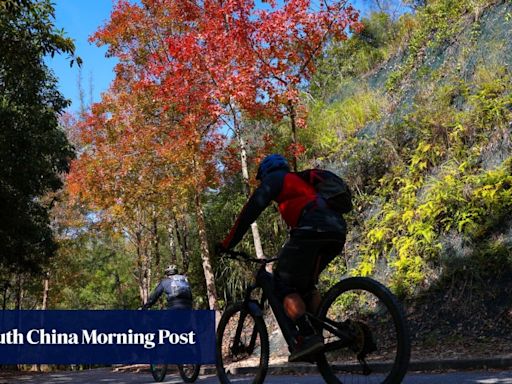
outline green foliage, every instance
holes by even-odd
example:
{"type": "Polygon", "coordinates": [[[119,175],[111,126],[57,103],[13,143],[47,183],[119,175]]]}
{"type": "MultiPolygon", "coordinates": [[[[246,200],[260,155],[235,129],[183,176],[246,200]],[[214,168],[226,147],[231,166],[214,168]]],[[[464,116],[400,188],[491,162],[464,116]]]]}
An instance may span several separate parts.
{"type": "Polygon", "coordinates": [[[74,152],[64,133],[58,128],[58,118],[68,103],[57,90],[56,81],[43,62],[44,56],[62,52],[72,54],[74,49],[72,41],[64,37],[62,32],[55,29],[52,19],[53,7],[49,1],[7,1],[0,4],[0,89],[0,168],[0,210],[2,214],[0,222],[0,263],[14,270],[37,270],[55,251],[56,247],[49,225],[48,209],[50,205],[42,200],[42,196],[61,187],[61,173],[67,171],[74,152]]]}
{"type": "Polygon", "coordinates": [[[389,58],[392,51],[393,42],[399,40],[403,32],[400,25],[392,21],[388,14],[375,12],[371,14],[369,18],[362,19],[364,28],[360,33],[356,33],[346,41],[333,41],[328,47],[323,56],[319,61],[317,72],[311,81],[309,90],[315,98],[324,99],[336,92],[343,91],[343,79],[350,78],[363,74],[373,69],[380,63],[389,58]]]}
{"type": "Polygon", "coordinates": [[[318,158],[342,151],[348,151],[348,148],[352,148],[356,146],[358,141],[356,137],[360,130],[370,122],[380,119],[386,106],[386,98],[378,93],[367,90],[359,90],[351,96],[335,102],[328,104],[322,101],[317,101],[310,106],[309,124],[308,125],[309,129],[300,134],[303,142],[307,143],[308,150],[318,158]]]}
{"type": "Polygon", "coordinates": [[[141,305],[136,287],[133,283],[133,260],[127,256],[125,239],[114,233],[108,232],[98,233],[90,228],[89,232],[63,241],[56,257],[52,262],[52,271],[50,276],[49,309],[134,309],[141,305]]]}
{"type": "Polygon", "coordinates": [[[395,270],[393,284],[398,292],[409,293],[427,283],[433,266],[438,265],[441,248],[440,235],[455,231],[470,239],[479,239],[489,235],[496,225],[512,212],[512,158],[493,169],[485,169],[480,160],[493,139],[490,132],[505,129],[512,116],[510,109],[512,102],[510,95],[511,77],[500,69],[501,76],[489,76],[482,68],[473,87],[458,82],[441,87],[419,103],[415,111],[407,116],[403,129],[414,125],[417,138],[410,143],[416,146],[401,152],[405,165],[398,167],[381,179],[379,194],[385,202],[379,213],[365,222],[365,240],[360,244],[361,262],[356,272],[365,275],[373,273],[377,261],[382,257],[387,258],[395,270]],[[454,104],[455,97],[461,95],[467,99],[467,108],[461,112],[454,104]]]}
{"type": "Polygon", "coordinates": [[[342,276],[346,274],[348,270],[345,255],[339,255],[329,264],[319,277],[319,281],[318,288],[322,294],[328,291],[328,289],[338,282],[342,276]]]}
{"type": "Polygon", "coordinates": [[[478,16],[481,12],[483,8],[491,4],[491,0],[467,0],[463,1],[449,0],[435,0],[429,2],[424,6],[419,8],[415,17],[416,21],[410,37],[407,43],[406,55],[400,66],[390,73],[386,83],[386,87],[388,91],[396,91],[406,76],[410,76],[414,70],[420,68],[426,55],[427,50],[433,51],[438,48],[445,46],[450,41],[454,41],[467,24],[469,15],[473,13],[474,22],[471,37],[472,39],[476,38],[479,32],[478,16]]]}

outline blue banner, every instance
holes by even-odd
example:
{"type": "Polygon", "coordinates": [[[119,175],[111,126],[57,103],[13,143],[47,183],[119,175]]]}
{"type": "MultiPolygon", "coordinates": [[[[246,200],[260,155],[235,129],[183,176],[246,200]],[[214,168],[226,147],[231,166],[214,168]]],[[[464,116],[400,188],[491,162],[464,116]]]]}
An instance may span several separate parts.
{"type": "Polygon", "coordinates": [[[126,310],[122,311],[104,310],[93,311],[79,310],[55,310],[37,311],[23,310],[21,311],[0,311],[0,364],[107,364],[152,363],[182,364],[189,363],[208,364],[215,363],[215,315],[213,311],[199,310],[162,310],[144,311],[126,310]]]}

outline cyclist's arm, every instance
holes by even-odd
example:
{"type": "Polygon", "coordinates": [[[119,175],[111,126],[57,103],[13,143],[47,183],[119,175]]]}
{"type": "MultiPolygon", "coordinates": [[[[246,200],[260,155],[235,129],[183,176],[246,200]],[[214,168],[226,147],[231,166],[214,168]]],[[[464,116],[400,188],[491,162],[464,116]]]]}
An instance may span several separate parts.
{"type": "Polygon", "coordinates": [[[162,282],[160,282],[153,292],[150,295],[147,302],[144,306],[146,308],[148,308],[155,304],[158,300],[164,291],[164,288],[162,282]]]}
{"type": "Polygon", "coordinates": [[[236,246],[240,241],[251,225],[268,205],[279,196],[281,190],[283,177],[277,174],[272,177],[268,177],[253,193],[243,208],[228,236],[225,239],[222,244],[225,249],[230,249],[236,246]]]}

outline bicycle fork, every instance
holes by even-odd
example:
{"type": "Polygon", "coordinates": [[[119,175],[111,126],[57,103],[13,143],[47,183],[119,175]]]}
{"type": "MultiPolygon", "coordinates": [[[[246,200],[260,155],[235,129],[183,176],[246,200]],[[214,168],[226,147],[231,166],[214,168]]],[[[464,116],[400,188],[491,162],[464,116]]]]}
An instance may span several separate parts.
{"type": "Polygon", "coordinates": [[[263,309],[264,299],[259,303],[255,300],[251,299],[251,292],[258,287],[256,285],[252,285],[247,288],[245,295],[243,308],[240,314],[240,318],[238,322],[233,343],[231,347],[231,351],[233,354],[237,354],[241,352],[252,354],[256,344],[257,335],[256,328],[253,326],[249,344],[245,346],[241,341],[241,337],[244,326],[245,319],[249,313],[253,316],[263,318],[263,309]]]}
{"type": "Polygon", "coordinates": [[[250,341],[248,345],[243,344],[241,341],[241,335],[244,327],[244,323],[248,313],[246,309],[245,309],[240,312],[240,317],[233,342],[233,344],[230,349],[232,354],[235,356],[243,353],[252,354],[256,343],[257,336],[255,326],[252,330],[250,341]]]}

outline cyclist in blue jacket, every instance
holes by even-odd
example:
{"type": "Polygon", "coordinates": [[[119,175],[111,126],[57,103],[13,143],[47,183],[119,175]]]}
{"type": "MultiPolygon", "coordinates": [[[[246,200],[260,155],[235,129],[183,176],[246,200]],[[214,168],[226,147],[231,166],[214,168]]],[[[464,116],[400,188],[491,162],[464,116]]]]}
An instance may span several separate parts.
{"type": "Polygon", "coordinates": [[[316,287],[319,274],[343,249],[346,232],[346,224],[342,216],[328,207],[325,201],[317,193],[313,185],[307,182],[296,173],[290,171],[287,160],[279,154],[268,155],[260,164],[256,178],[260,183],[243,208],[233,227],[223,242],[217,245],[219,251],[231,249],[238,244],[251,225],[266,207],[273,201],[277,202],[280,213],[290,229],[289,236],[280,253],[274,275],[277,292],[282,298],[285,311],[288,317],[294,321],[298,328],[297,344],[291,352],[289,361],[305,360],[323,347],[323,338],[315,332],[305,314],[306,309],[315,314],[320,304],[320,295],[316,287]]]}
{"type": "Polygon", "coordinates": [[[165,278],[161,280],[149,297],[147,303],[143,305],[142,309],[147,309],[156,303],[162,294],[165,293],[167,300],[167,305],[168,309],[191,309],[193,304],[192,299],[192,292],[186,276],[178,274],[178,268],[174,265],[170,265],[164,270],[165,278]]]}

